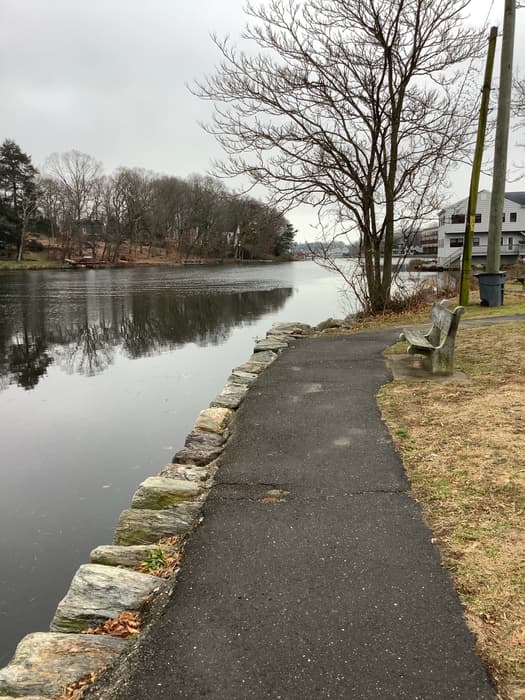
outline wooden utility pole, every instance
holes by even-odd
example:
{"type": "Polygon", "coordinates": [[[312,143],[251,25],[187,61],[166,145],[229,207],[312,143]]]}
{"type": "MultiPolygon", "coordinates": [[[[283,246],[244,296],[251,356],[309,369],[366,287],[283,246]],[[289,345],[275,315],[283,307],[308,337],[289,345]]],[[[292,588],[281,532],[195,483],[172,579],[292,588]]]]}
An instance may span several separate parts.
{"type": "Polygon", "coordinates": [[[470,288],[472,273],[472,252],[476,210],[480,176],[485,138],[495,52],[497,37],[497,26],[490,29],[488,52],[483,85],[475,151],[472,168],[463,251],[460,290],[460,304],[465,305],[469,304],[470,288]]]}
{"type": "Polygon", "coordinates": [[[499,93],[493,169],[493,176],[488,239],[487,262],[486,273],[498,273],[500,265],[500,246],[506,177],[510,114],[512,82],[512,71],[515,27],[516,0],[504,0],[504,17],[501,56],[499,93]]]}

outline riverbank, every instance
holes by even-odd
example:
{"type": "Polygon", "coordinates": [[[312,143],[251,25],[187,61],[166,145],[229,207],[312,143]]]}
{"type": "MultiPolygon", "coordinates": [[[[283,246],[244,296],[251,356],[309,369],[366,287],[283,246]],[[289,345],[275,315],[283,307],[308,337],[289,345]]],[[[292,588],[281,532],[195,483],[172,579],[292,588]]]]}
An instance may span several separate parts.
{"type": "Polygon", "coordinates": [[[277,257],[267,256],[263,259],[246,259],[213,257],[207,258],[192,257],[182,258],[174,253],[165,252],[161,255],[157,254],[152,255],[138,250],[122,256],[117,260],[111,261],[103,258],[101,245],[96,257],[88,254],[67,257],[63,260],[64,254],[54,249],[51,257],[46,248],[41,252],[37,253],[33,252],[26,253],[22,262],[14,259],[0,259],[0,271],[47,269],[102,268],[112,269],[126,267],[179,267],[199,265],[229,265],[291,262],[295,260],[291,255],[284,255],[277,257]]]}
{"type": "Polygon", "coordinates": [[[0,271],[31,270],[56,269],[67,269],[68,265],[64,263],[50,260],[25,260],[21,261],[9,260],[0,260],[0,271]]]}
{"type": "Polygon", "coordinates": [[[61,270],[68,269],[116,269],[120,268],[181,267],[200,265],[204,266],[239,265],[278,264],[295,261],[293,259],[279,258],[261,260],[211,259],[184,261],[176,261],[163,258],[130,262],[125,260],[113,263],[105,262],[101,263],[78,260],[73,263],[41,260],[34,260],[12,261],[0,260],[0,271],[7,271],[57,269],[61,270]]]}

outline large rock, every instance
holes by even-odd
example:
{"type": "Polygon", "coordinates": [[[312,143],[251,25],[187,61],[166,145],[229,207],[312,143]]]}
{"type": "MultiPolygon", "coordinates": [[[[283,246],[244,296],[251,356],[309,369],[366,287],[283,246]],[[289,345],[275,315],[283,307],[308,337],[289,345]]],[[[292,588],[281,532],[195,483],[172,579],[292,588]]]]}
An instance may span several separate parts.
{"type": "Polygon", "coordinates": [[[238,367],[234,369],[234,372],[241,372],[253,374],[258,375],[262,373],[270,363],[265,363],[249,360],[244,363],[238,367]]]}
{"type": "Polygon", "coordinates": [[[200,412],[200,413],[195,424],[195,430],[202,430],[214,433],[223,434],[227,429],[234,415],[233,411],[227,408],[221,407],[211,407],[200,412]]]}
{"type": "Polygon", "coordinates": [[[233,410],[238,408],[244,399],[249,387],[245,385],[235,384],[226,384],[222,391],[210,404],[211,407],[221,407],[228,408],[233,410]]]}
{"type": "Polygon", "coordinates": [[[269,365],[277,359],[278,355],[276,352],[271,351],[262,351],[254,352],[250,357],[247,362],[251,364],[256,363],[263,365],[265,367],[269,365]]]}
{"type": "Polygon", "coordinates": [[[256,354],[261,352],[268,351],[272,351],[274,352],[282,350],[288,347],[288,343],[278,338],[269,337],[264,339],[257,341],[254,347],[254,351],[256,354]]]}
{"type": "Polygon", "coordinates": [[[310,325],[296,322],[277,322],[272,325],[269,334],[278,335],[281,333],[289,334],[292,336],[300,336],[312,334],[313,330],[310,325]]]}
{"type": "Polygon", "coordinates": [[[276,341],[288,344],[292,341],[296,340],[298,337],[287,333],[269,331],[266,335],[266,341],[276,341]]]}
{"type": "Polygon", "coordinates": [[[236,384],[249,386],[255,382],[258,377],[257,373],[244,371],[240,370],[233,370],[227,381],[228,384],[236,384]]]}
{"type": "Polygon", "coordinates": [[[228,438],[228,434],[213,433],[201,430],[193,430],[186,438],[185,443],[186,447],[192,445],[206,447],[219,447],[224,445],[228,438]]]}
{"type": "Polygon", "coordinates": [[[168,556],[172,556],[177,553],[177,548],[172,546],[163,545],[157,544],[128,546],[114,545],[101,545],[92,550],[90,557],[91,563],[109,566],[123,567],[133,569],[137,569],[152,553],[160,549],[168,556]]]}
{"type": "Polygon", "coordinates": [[[198,466],[204,466],[217,458],[223,451],[227,436],[223,434],[209,432],[202,430],[195,430],[186,437],[185,447],[174,455],[173,459],[173,463],[186,464],[194,464],[198,466]]]}
{"type": "Polygon", "coordinates": [[[258,375],[278,357],[277,353],[270,351],[263,351],[259,352],[255,352],[246,362],[234,369],[234,373],[238,371],[252,373],[258,375]]]}
{"type": "Polygon", "coordinates": [[[258,375],[262,373],[269,366],[261,362],[252,362],[249,360],[246,362],[244,362],[233,370],[235,372],[246,372],[250,374],[254,374],[258,375]]]}
{"type": "Polygon", "coordinates": [[[145,598],[161,585],[159,578],[151,575],[114,567],[95,564],[87,564],[80,567],[74,577],[69,590],[58,606],[50,627],[51,632],[79,632],[90,627],[94,627],[108,619],[113,618],[123,611],[136,611],[140,609],[145,598]]]}
{"type": "Polygon", "coordinates": [[[87,674],[96,672],[113,663],[128,643],[123,639],[101,636],[70,634],[33,633],[25,637],[18,645],[14,656],[10,664],[0,670],[0,696],[10,695],[18,698],[24,697],[28,700],[33,700],[29,696],[43,696],[59,695],[64,689],[66,685],[81,678],[87,674]]]}
{"type": "Polygon", "coordinates": [[[184,479],[199,482],[203,484],[203,486],[208,487],[211,479],[214,477],[218,467],[215,461],[203,466],[199,466],[191,464],[181,464],[177,463],[168,465],[162,470],[161,475],[171,478],[184,479]]]}
{"type": "Polygon", "coordinates": [[[175,507],[163,510],[141,509],[127,509],[122,512],[115,531],[114,544],[123,545],[137,545],[157,542],[160,538],[188,532],[196,521],[202,503],[194,502],[181,504],[175,507]]]}
{"type": "Polygon", "coordinates": [[[180,479],[168,478],[160,476],[154,476],[148,478],[140,484],[132,499],[132,508],[158,510],[168,508],[188,501],[192,501],[197,499],[203,491],[202,487],[197,483],[180,479]]]}
{"type": "Polygon", "coordinates": [[[316,331],[322,331],[332,329],[336,329],[340,328],[347,329],[352,326],[344,319],[339,319],[329,318],[324,321],[320,322],[316,327],[316,331]]]}

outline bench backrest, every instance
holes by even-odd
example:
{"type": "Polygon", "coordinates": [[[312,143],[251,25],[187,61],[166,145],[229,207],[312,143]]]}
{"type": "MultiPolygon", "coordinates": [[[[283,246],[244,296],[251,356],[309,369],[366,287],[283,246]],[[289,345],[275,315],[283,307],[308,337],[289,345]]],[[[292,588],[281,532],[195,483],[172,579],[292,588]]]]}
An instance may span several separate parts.
{"type": "Polygon", "coordinates": [[[458,306],[453,312],[446,307],[448,300],[443,300],[439,303],[437,302],[433,304],[431,312],[432,328],[429,335],[429,339],[435,346],[439,345],[442,337],[450,335],[452,339],[454,338],[459,324],[460,317],[464,310],[463,306],[458,306]]]}
{"type": "Polygon", "coordinates": [[[439,327],[442,332],[446,334],[449,330],[453,319],[453,312],[440,303],[437,302],[433,304],[431,312],[431,319],[433,324],[439,327]]]}

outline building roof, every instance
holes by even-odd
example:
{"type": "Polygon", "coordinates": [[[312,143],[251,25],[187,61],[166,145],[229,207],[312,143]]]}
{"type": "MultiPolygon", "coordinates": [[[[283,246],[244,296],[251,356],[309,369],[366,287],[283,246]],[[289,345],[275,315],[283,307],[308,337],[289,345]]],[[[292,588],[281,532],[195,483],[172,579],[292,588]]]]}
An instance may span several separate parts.
{"type": "MultiPolygon", "coordinates": [[[[516,192],[505,192],[504,197],[509,200],[521,206],[525,206],[525,191],[518,191],[516,192]]],[[[440,213],[452,209],[458,208],[466,202],[468,202],[468,196],[447,206],[440,210],[440,213]]],[[[478,197],[482,192],[490,195],[492,193],[486,189],[479,190],[478,197]]]]}
{"type": "Polygon", "coordinates": [[[516,192],[505,192],[505,198],[514,202],[522,206],[525,206],[525,192],[521,191],[516,192]]]}

